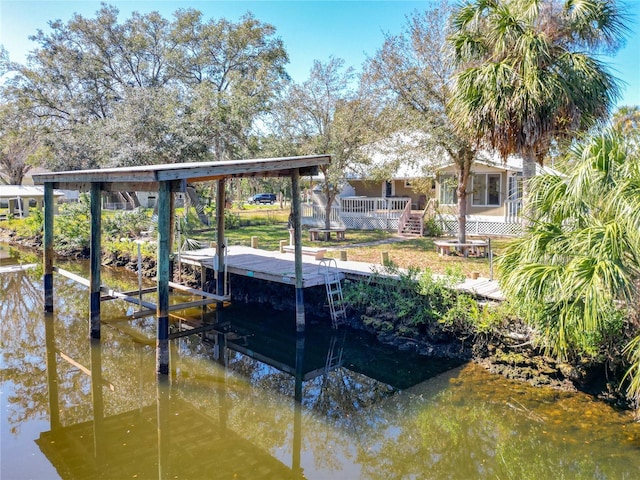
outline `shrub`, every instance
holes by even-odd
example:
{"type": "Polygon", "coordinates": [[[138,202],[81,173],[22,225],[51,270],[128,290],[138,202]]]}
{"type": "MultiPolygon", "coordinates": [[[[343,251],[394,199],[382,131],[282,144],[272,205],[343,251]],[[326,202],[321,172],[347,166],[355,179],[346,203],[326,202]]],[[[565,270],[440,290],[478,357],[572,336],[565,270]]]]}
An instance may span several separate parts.
{"type": "Polygon", "coordinates": [[[120,211],[111,216],[105,217],[103,221],[103,231],[110,239],[131,238],[137,238],[141,236],[143,232],[148,231],[152,229],[152,220],[149,216],[146,209],[142,208],[137,208],[130,211],[120,211]]]}

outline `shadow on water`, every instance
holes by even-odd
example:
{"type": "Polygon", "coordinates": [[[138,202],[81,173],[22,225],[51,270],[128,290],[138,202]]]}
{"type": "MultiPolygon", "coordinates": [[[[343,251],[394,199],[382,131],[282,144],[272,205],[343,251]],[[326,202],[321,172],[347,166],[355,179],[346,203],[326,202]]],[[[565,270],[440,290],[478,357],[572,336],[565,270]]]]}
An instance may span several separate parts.
{"type": "MultiPolygon", "coordinates": [[[[172,325],[171,371],[167,382],[159,382],[155,374],[154,319],[122,320],[131,308],[117,301],[103,303],[103,337],[98,343],[88,341],[88,301],[85,289],[59,276],[55,276],[55,314],[42,314],[41,272],[34,269],[0,275],[2,375],[2,478],[238,478],[255,479],[318,478],[373,479],[410,478],[635,478],[640,468],[640,427],[628,416],[582,395],[533,388],[485,373],[483,369],[396,351],[357,331],[337,331],[319,324],[308,325],[304,336],[296,334],[294,314],[235,304],[221,313],[202,309],[183,313],[172,325]],[[180,337],[180,332],[196,328],[201,333],[180,337]]],[[[105,283],[123,290],[136,284],[135,276],[123,270],[105,271],[105,283]]]]}
{"type": "MultiPolygon", "coordinates": [[[[103,357],[117,355],[112,340],[91,341],[89,364],[84,365],[59,348],[60,340],[54,332],[58,328],[53,315],[45,315],[48,396],[50,413],[60,411],[65,395],[59,391],[66,382],[58,367],[75,367],[88,377],[91,402],[90,413],[85,421],[66,421],[51,414],[51,429],[42,433],[35,442],[63,478],[99,478],[105,474],[109,478],[183,477],[202,478],[203,472],[216,471],[216,478],[304,478],[301,462],[302,436],[302,405],[310,412],[332,417],[335,428],[356,431],[363,426],[357,412],[398,392],[399,386],[379,381],[394,378],[381,358],[367,366],[367,359],[384,350],[379,344],[373,351],[374,340],[316,325],[301,338],[290,326],[294,316],[247,306],[233,306],[220,315],[216,312],[200,315],[199,322],[212,322],[214,328],[197,337],[183,337],[174,344],[171,361],[176,365],[167,381],[150,382],[140,382],[138,396],[140,403],[130,410],[112,412],[110,396],[121,390],[116,376],[128,373],[122,365],[114,370],[104,367],[103,357]],[[269,454],[275,444],[290,451],[290,458],[269,454]],[[264,429],[257,442],[246,432],[264,429]],[[274,410],[267,415],[269,425],[256,410],[274,410]],[[286,397],[295,398],[297,402],[287,405],[286,397]]],[[[415,384],[451,367],[447,362],[433,368],[434,361],[422,359],[421,363],[432,367],[424,370],[414,363],[414,373],[397,376],[404,385],[410,380],[415,384]]],[[[151,356],[152,350],[137,344],[138,355],[151,356]]],[[[184,318],[179,323],[184,326],[195,321],[184,318]]],[[[148,358],[137,360],[151,368],[148,358]]],[[[391,365],[397,373],[398,362],[391,365]]],[[[389,358],[398,356],[387,352],[389,358]]]]}

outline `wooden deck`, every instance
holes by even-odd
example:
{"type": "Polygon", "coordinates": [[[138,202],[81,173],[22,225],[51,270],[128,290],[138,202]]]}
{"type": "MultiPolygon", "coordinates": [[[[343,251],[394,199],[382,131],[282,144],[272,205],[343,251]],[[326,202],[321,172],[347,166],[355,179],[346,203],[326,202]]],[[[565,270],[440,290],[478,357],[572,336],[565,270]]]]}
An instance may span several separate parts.
{"type": "MultiPolygon", "coordinates": [[[[269,251],[241,246],[231,246],[227,248],[226,264],[228,273],[270,281],[284,284],[295,285],[294,253],[281,253],[277,251],[269,251]]],[[[326,284],[322,260],[317,260],[310,256],[304,256],[303,261],[303,288],[326,284]]],[[[215,248],[206,248],[192,251],[181,252],[179,260],[183,263],[214,269],[215,248]]]]}
{"type": "MultiPolygon", "coordinates": [[[[281,283],[295,285],[294,258],[293,253],[284,253],[240,246],[230,246],[227,250],[226,264],[228,273],[281,283]]],[[[497,282],[484,278],[469,279],[455,287],[484,298],[500,301],[504,299],[497,282]]],[[[370,277],[374,271],[383,269],[381,265],[354,261],[342,261],[338,259],[333,259],[343,277],[356,280],[370,277]]],[[[303,288],[321,285],[325,284],[324,268],[325,262],[318,260],[306,255],[303,259],[303,288]]],[[[215,249],[211,248],[181,252],[180,262],[213,269],[215,249]]]]}

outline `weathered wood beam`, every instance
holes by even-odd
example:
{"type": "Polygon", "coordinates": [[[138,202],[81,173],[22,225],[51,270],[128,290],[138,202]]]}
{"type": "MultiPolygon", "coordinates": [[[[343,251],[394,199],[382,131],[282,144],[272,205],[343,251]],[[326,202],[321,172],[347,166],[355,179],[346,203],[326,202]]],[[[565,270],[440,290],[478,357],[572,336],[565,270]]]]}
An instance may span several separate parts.
{"type": "Polygon", "coordinates": [[[330,156],[324,155],[322,156],[297,157],[266,159],[244,160],[206,163],[176,164],[171,168],[162,168],[157,171],[157,180],[162,181],[167,180],[203,178],[219,176],[223,177],[246,176],[254,176],[262,173],[268,175],[277,175],[282,172],[303,168],[311,168],[330,163],[330,156]]]}
{"type": "Polygon", "coordinates": [[[112,168],[58,172],[37,174],[33,176],[35,184],[44,184],[50,182],[60,188],[66,188],[74,184],[88,190],[90,183],[102,183],[106,188],[107,184],[121,185],[130,184],[150,184],[169,181],[193,179],[222,178],[265,175],[270,176],[282,176],[292,173],[294,169],[305,174],[313,172],[320,165],[328,165],[332,158],[328,155],[263,159],[183,163],[112,168]]]}
{"type": "Polygon", "coordinates": [[[172,282],[169,282],[169,286],[174,289],[197,296],[201,296],[205,298],[213,299],[219,301],[229,301],[229,296],[213,294],[200,290],[176,283],[172,282]]]}
{"type": "MultiPolygon", "coordinates": [[[[157,192],[159,187],[159,182],[102,182],[102,191],[113,192],[125,192],[142,191],[157,192]]],[[[83,192],[90,192],[92,182],[70,181],[55,181],[51,183],[54,189],[69,190],[83,192]]],[[[170,183],[172,192],[184,192],[184,182],[177,180],[170,183]]]]}

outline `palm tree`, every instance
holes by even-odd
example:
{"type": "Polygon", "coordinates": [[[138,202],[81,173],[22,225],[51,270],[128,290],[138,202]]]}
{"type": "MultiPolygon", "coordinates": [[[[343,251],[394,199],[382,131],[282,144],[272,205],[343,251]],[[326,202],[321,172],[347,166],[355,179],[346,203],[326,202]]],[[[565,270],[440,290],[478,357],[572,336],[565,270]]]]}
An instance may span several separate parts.
{"type": "Polygon", "coordinates": [[[624,16],[613,0],[470,0],[453,14],[453,33],[451,37],[456,59],[464,68],[456,74],[451,109],[458,128],[473,135],[480,142],[497,151],[505,158],[512,153],[523,158],[523,196],[526,205],[529,191],[528,180],[535,175],[536,161],[542,163],[552,141],[592,127],[598,120],[606,118],[619,95],[619,89],[614,78],[594,54],[605,50],[613,51],[621,45],[625,33],[624,16]]]}
{"type": "Polygon", "coordinates": [[[637,144],[618,131],[610,130],[572,148],[569,154],[576,167],[568,177],[541,175],[531,180],[532,225],[524,237],[507,248],[499,263],[501,286],[508,298],[518,305],[521,314],[538,328],[541,343],[561,358],[573,357],[577,355],[612,355],[611,349],[629,334],[638,336],[625,347],[631,361],[629,394],[640,402],[640,327],[637,323],[640,277],[640,152],[637,144]]]}

